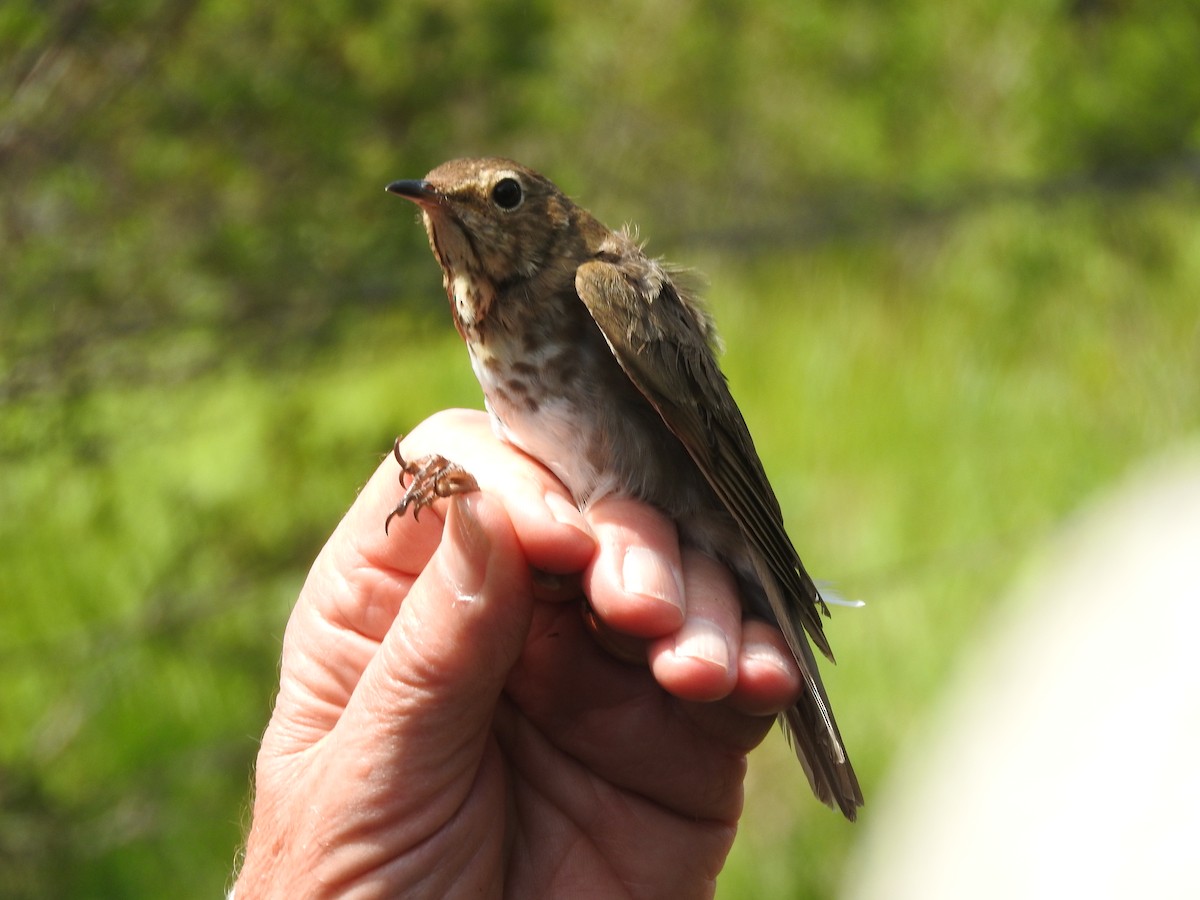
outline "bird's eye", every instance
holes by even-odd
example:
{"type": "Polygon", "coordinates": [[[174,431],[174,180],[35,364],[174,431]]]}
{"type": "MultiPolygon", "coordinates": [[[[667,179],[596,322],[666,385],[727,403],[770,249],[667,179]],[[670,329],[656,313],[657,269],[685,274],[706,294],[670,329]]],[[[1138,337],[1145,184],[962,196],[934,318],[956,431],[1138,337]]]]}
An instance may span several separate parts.
{"type": "Polygon", "coordinates": [[[496,183],[491,194],[492,200],[499,208],[510,211],[515,209],[523,202],[523,192],[520,184],[515,178],[505,177],[496,183]]]}

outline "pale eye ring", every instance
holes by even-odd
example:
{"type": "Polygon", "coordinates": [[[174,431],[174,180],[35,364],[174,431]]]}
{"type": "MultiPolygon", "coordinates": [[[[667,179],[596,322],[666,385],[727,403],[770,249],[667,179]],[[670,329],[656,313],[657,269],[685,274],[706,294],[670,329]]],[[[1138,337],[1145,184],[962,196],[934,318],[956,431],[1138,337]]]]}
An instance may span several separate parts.
{"type": "Polygon", "coordinates": [[[496,206],[505,211],[512,211],[519,207],[523,201],[524,195],[521,185],[514,177],[504,177],[495,184],[491,193],[491,199],[496,206]]]}

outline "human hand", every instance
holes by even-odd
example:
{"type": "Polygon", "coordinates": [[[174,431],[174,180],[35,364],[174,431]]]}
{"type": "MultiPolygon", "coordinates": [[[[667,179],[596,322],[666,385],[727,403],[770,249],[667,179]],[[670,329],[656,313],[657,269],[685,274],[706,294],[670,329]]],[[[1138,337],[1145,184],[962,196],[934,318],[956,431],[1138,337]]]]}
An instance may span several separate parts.
{"type": "Polygon", "coordinates": [[[279,696],[258,757],[253,818],[236,897],[354,896],[708,896],[729,850],[741,810],[745,756],[800,691],[800,673],[776,628],[742,619],[733,579],[718,563],[691,551],[680,553],[673,523],[639,502],[609,498],[581,515],[550,472],[493,436],[484,414],[457,410],[435,416],[416,429],[401,445],[406,459],[438,452],[472,472],[482,489],[393,520],[387,536],[382,523],[399,497],[398,464],[388,455],[315,561],[285,634],[279,696]],[[587,594],[601,632],[599,642],[580,614],[580,595],[587,594]],[[646,664],[632,666],[613,657],[617,655],[641,654],[646,664]]]}

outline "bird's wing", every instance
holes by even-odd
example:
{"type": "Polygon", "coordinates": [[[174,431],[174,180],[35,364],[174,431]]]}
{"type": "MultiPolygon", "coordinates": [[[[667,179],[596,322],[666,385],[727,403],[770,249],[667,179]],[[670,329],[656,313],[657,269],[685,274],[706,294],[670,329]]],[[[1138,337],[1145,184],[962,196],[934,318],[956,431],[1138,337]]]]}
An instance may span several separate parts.
{"type": "Polygon", "coordinates": [[[854,820],[863,798],[804,632],[827,657],[832,658],[818,611],[828,612],[813,582],[804,568],[784,528],[781,511],[743,419],[709,345],[712,325],[698,307],[677,289],[660,266],[638,253],[621,252],[619,242],[613,254],[601,254],[577,268],[575,287],[623,370],[685,447],[712,488],[741,528],[774,615],[804,674],[805,692],[784,717],[790,737],[817,797],[854,820]]]}
{"type": "Polygon", "coordinates": [[[816,587],[805,570],[785,530],[780,509],[746,425],[708,344],[707,318],[680,292],[659,265],[639,254],[607,258],[603,253],[577,268],[575,290],[593,317],[622,369],[688,451],[709,484],[741,528],[748,543],[781,591],[764,584],[776,617],[795,653],[801,654],[802,634],[792,633],[797,616],[814,644],[832,660],[818,611],[826,611],[816,587]]]}

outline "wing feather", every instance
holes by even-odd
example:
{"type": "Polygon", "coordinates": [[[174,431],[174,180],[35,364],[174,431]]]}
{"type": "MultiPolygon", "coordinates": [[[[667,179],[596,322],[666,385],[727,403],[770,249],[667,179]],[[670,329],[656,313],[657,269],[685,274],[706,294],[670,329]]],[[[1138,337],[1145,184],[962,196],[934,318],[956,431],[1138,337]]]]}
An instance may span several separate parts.
{"type": "MultiPolygon", "coordinates": [[[[785,531],[780,507],[768,480],[747,427],[712,353],[701,316],[656,263],[641,256],[632,260],[626,255],[617,262],[602,256],[578,267],[575,289],[604,336],[620,366],[686,448],[716,494],[741,527],[748,543],[788,597],[778,597],[767,587],[773,610],[785,632],[797,614],[811,640],[827,657],[832,658],[819,613],[827,610],[785,531]]],[[[800,635],[788,635],[790,643],[800,635]]]]}
{"type": "Polygon", "coordinates": [[[713,337],[707,317],[675,287],[660,266],[644,257],[628,239],[615,235],[618,247],[637,251],[609,258],[602,255],[578,267],[575,290],[589,311],[622,369],[683,445],[743,533],[769,605],[805,676],[805,694],[783,717],[793,745],[817,796],[853,821],[864,799],[846,753],[805,632],[820,651],[833,660],[818,611],[829,614],[815,585],[804,568],[786,532],[779,507],[747,428],[709,345],[713,337]]]}

